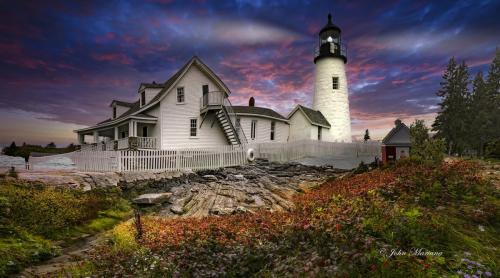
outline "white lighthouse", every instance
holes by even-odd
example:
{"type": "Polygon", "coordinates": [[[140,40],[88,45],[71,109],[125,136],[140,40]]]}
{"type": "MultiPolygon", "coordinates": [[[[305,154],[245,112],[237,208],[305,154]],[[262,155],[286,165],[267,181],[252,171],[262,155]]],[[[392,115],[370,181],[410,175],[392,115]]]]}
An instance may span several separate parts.
{"type": "Polygon", "coordinates": [[[329,13],[327,25],[319,31],[319,43],[315,53],[314,64],[315,62],[315,89],[313,103],[313,109],[321,112],[330,124],[330,128],[323,136],[323,141],[351,142],[351,130],[347,80],[345,66],[347,62],[346,49],[341,38],[341,29],[332,23],[332,18],[329,13]]]}

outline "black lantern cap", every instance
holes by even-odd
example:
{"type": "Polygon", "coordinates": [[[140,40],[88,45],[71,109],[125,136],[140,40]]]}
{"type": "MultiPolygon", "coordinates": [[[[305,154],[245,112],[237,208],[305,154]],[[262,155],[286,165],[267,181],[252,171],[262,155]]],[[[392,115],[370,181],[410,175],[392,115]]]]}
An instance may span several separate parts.
{"type": "Polygon", "coordinates": [[[323,27],[319,33],[320,34],[326,31],[331,30],[335,30],[339,32],[340,34],[341,30],[341,29],[332,22],[332,17],[330,13],[328,15],[328,23],[323,27]]]}

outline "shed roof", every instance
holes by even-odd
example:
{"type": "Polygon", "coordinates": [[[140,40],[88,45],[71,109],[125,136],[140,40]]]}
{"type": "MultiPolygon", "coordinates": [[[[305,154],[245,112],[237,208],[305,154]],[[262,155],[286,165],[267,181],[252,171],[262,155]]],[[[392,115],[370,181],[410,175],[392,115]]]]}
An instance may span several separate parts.
{"type": "Polygon", "coordinates": [[[292,115],[296,113],[297,111],[301,111],[306,117],[309,122],[313,125],[323,126],[329,128],[332,126],[330,124],[321,112],[301,105],[297,105],[295,109],[293,110],[292,111],[288,117],[288,119],[290,119],[292,115]]]}
{"type": "Polygon", "coordinates": [[[386,135],[382,141],[382,144],[392,146],[411,146],[410,129],[403,123],[399,121],[400,122],[397,121],[395,127],[386,135]],[[395,137],[398,136],[397,138],[395,137]]]}
{"type": "Polygon", "coordinates": [[[233,111],[237,114],[249,114],[259,116],[271,117],[285,121],[288,120],[280,114],[273,110],[269,108],[250,106],[233,106],[233,111]]]}

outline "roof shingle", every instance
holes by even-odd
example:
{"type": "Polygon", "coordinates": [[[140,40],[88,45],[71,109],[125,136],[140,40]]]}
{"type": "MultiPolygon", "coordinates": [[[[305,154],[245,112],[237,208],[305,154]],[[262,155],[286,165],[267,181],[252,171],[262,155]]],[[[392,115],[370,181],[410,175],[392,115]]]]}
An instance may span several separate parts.
{"type": "Polygon", "coordinates": [[[233,110],[236,114],[251,114],[255,115],[271,117],[279,119],[286,121],[287,119],[275,111],[271,109],[262,107],[246,106],[232,106],[233,110]]]}
{"type": "MultiPolygon", "coordinates": [[[[301,105],[296,106],[303,112],[311,123],[311,124],[316,125],[325,126],[330,128],[331,126],[330,124],[321,112],[312,109],[301,105]]],[[[293,114],[292,114],[288,117],[290,118],[293,114]]]]}

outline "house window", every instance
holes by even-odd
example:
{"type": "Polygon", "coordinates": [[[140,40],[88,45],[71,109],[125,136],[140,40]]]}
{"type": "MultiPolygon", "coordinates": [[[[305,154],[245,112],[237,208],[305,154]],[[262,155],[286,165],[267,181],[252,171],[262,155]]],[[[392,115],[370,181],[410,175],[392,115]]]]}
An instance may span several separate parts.
{"type": "Polygon", "coordinates": [[[275,122],[273,121],[272,120],[271,125],[270,140],[275,140],[275,122]]]}
{"type": "Polygon", "coordinates": [[[148,127],[146,126],[145,125],[142,129],[142,136],[144,137],[148,137],[148,127]]]}
{"type": "Polygon", "coordinates": [[[190,119],[190,136],[193,137],[197,136],[197,119],[190,119]]]}
{"type": "Polygon", "coordinates": [[[121,137],[122,138],[126,138],[126,134],[124,130],[123,132],[122,130],[120,138],[121,137]]]}
{"type": "Polygon", "coordinates": [[[256,137],[256,130],[257,120],[252,120],[251,123],[251,139],[255,139],[256,137]]]}
{"type": "Polygon", "coordinates": [[[145,91],[142,91],[141,94],[141,106],[145,105],[146,99],[145,95],[145,91]]]}
{"type": "Polygon", "coordinates": [[[185,99],[184,89],[183,87],[179,87],[178,89],[177,87],[177,103],[184,103],[185,99]]]}
{"type": "Polygon", "coordinates": [[[321,141],[322,139],[322,127],[320,126],[318,126],[318,133],[317,137],[318,141],[321,141]]]}
{"type": "Polygon", "coordinates": [[[335,90],[339,89],[339,78],[337,77],[332,77],[332,88],[335,90]]]}
{"type": "Polygon", "coordinates": [[[207,85],[203,85],[202,88],[203,95],[208,94],[209,90],[209,86],[207,85]]]}
{"type": "Polygon", "coordinates": [[[117,110],[115,105],[113,108],[113,118],[116,118],[117,114],[117,110]]]}

